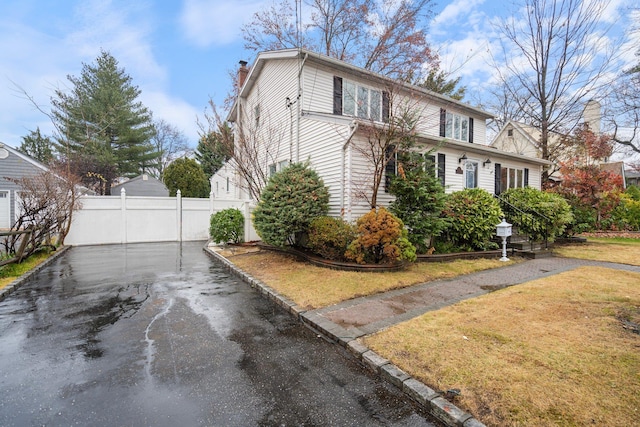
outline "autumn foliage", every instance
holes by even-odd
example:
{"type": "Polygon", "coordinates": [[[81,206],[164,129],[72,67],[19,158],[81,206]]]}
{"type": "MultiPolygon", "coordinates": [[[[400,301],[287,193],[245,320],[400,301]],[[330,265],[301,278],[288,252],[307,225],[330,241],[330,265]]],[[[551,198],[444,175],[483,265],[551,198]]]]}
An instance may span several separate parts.
{"type": "Polygon", "coordinates": [[[600,228],[608,228],[608,220],[614,208],[619,204],[621,191],[624,187],[623,179],[621,175],[602,168],[599,163],[605,160],[612,153],[612,142],[610,137],[606,135],[596,135],[585,124],[576,130],[570,140],[573,147],[574,156],[568,160],[560,163],[560,172],[563,179],[561,185],[554,190],[566,197],[576,211],[591,212],[593,226],[600,228]]]}
{"type": "Polygon", "coordinates": [[[367,264],[396,263],[404,260],[413,262],[416,258],[415,249],[407,238],[407,232],[402,221],[396,217],[384,208],[372,209],[372,210],[358,219],[357,224],[358,237],[350,245],[345,254],[347,258],[361,264],[367,264]]]}

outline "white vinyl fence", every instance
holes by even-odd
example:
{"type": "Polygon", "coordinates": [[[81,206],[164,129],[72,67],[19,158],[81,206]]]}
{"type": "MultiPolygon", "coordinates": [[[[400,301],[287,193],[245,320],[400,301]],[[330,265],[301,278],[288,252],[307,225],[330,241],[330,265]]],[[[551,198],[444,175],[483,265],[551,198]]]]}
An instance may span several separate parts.
{"type": "Polygon", "coordinates": [[[179,193],[176,197],[127,197],[123,188],[120,197],[108,196],[83,196],[81,200],[82,206],[80,210],[75,211],[70,231],[65,240],[66,245],[84,245],[176,241],[186,241],[207,240],[209,235],[210,215],[226,208],[236,208],[241,210],[245,217],[245,241],[259,240],[251,222],[252,206],[249,201],[233,200],[224,200],[209,198],[182,198],[179,193]]]}

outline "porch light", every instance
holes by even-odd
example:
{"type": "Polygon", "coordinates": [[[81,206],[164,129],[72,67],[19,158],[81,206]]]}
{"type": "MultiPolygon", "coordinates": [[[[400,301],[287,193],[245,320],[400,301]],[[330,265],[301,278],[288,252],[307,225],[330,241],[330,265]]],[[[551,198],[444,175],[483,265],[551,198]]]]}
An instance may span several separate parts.
{"type": "Polygon", "coordinates": [[[466,153],[463,153],[461,157],[458,159],[459,161],[460,164],[463,160],[467,160],[467,158],[466,153]]]}
{"type": "Polygon", "coordinates": [[[490,158],[487,158],[483,163],[483,167],[484,167],[488,164],[491,164],[492,163],[490,158]]]}
{"type": "Polygon", "coordinates": [[[509,258],[507,258],[506,247],[507,242],[507,238],[512,235],[512,224],[507,223],[505,219],[503,218],[501,223],[497,225],[497,236],[502,238],[502,258],[500,258],[500,261],[509,261],[509,258]]]}

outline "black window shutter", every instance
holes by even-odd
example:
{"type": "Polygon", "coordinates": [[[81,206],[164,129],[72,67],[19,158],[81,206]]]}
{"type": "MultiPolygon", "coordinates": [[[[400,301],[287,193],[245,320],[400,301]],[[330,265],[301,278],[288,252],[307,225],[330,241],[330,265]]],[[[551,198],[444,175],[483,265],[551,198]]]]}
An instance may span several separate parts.
{"type": "Polygon", "coordinates": [[[440,123],[439,136],[441,137],[445,137],[446,117],[446,110],[441,108],[440,111],[440,123]]]}
{"type": "Polygon", "coordinates": [[[438,178],[440,182],[443,187],[445,186],[445,170],[446,172],[445,164],[446,158],[445,154],[439,153],[438,152],[437,159],[438,157],[437,168],[438,168],[437,173],[438,178]]]}
{"type": "Polygon", "coordinates": [[[494,191],[495,195],[500,195],[501,193],[501,164],[497,163],[495,164],[494,183],[494,191]]]}
{"type": "Polygon", "coordinates": [[[474,137],[473,139],[474,131],[474,122],[473,118],[470,117],[469,120],[469,142],[472,143],[474,142],[474,137]]]}
{"type": "Polygon", "coordinates": [[[392,178],[396,175],[396,161],[395,146],[388,146],[385,151],[385,158],[387,159],[387,163],[385,167],[385,183],[384,188],[385,192],[389,192],[389,190],[392,178]]]}
{"type": "Polygon", "coordinates": [[[524,186],[527,187],[529,186],[529,170],[530,169],[526,168],[524,170],[524,186]]]}
{"type": "Polygon", "coordinates": [[[342,78],[334,75],[333,82],[333,114],[342,115],[342,78]]]}
{"type": "Polygon", "coordinates": [[[389,121],[390,113],[390,102],[389,93],[383,90],[382,95],[382,118],[384,122],[388,122],[389,121]]]}

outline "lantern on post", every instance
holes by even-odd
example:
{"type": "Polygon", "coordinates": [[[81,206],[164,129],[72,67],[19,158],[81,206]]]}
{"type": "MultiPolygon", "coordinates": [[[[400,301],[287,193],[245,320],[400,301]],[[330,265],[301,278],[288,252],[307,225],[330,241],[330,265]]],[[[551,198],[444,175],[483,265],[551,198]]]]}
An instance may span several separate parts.
{"type": "Polygon", "coordinates": [[[509,258],[507,258],[506,250],[507,238],[512,235],[512,224],[507,223],[505,219],[503,218],[501,223],[497,225],[497,236],[502,238],[502,258],[500,258],[500,261],[509,261],[509,258]]]}

